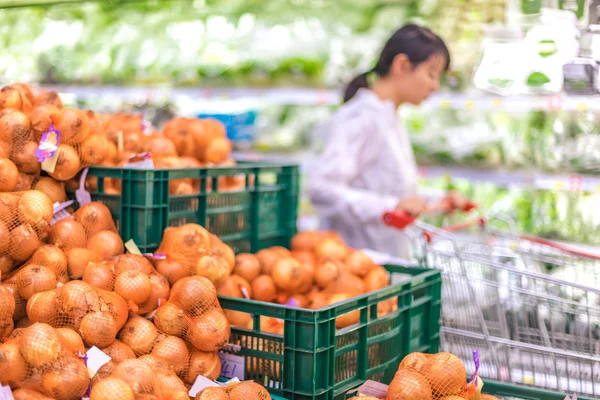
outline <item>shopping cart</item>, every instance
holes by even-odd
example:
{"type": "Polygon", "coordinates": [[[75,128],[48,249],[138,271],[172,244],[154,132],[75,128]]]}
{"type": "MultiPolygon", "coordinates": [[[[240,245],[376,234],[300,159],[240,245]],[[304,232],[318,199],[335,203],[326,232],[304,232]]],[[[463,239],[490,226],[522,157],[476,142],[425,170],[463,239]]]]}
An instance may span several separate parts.
{"type": "MultiPolygon", "coordinates": [[[[460,356],[468,367],[472,365],[471,355],[474,348],[478,349],[481,358],[480,375],[484,378],[600,398],[600,256],[581,251],[565,245],[534,237],[517,234],[510,219],[500,215],[473,218],[460,223],[439,228],[398,212],[384,214],[384,223],[405,231],[413,241],[416,256],[426,265],[441,270],[443,279],[442,300],[442,349],[460,356]],[[463,232],[474,227],[479,228],[476,234],[463,232]]],[[[447,202],[431,208],[436,212],[452,210],[447,202]]]]}

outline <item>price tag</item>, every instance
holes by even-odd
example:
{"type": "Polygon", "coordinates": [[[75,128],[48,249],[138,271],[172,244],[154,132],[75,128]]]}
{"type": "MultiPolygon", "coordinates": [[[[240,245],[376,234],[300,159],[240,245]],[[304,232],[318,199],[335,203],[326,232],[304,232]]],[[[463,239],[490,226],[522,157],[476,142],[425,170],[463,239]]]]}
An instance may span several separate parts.
{"type": "Polygon", "coordinates": [[[586,111],[590,108],[589,107],[588,103],[579,102],[581,103],[577,103],[576,107],[578,111],[586,111]]]}
{"type": "Polygon", "coordinates": [[[131,239],[125,243],[124,246],[131,254],[140,255],[142,255],[138,247],[133,240],[134,239],[131,239]]]}
{"type": "Polygon", "coordinates": [[[551,96],[548,101],[549,101],[548,107],[550,111],[557,111],[561,109],[562,107],[562,98],[559,96],[551,96]]]}
{"type": "Polygon", "coordinates": [[[569,177],[569,190],[572,191],[578,192],[582,190],[582,177],[580,176],[573,176],[569,177]]]}
{"type": "Polygon", "coordinates": [[[599,193],[600,193],[600,183],[596,184],[596,192],[599,193]]]}
{"type": "Polygon", "coordinates": [[[449,109],[451,106],[451,102],[447,99],[442,99],[440,103],[440,108],[443,109],[449,109]]]}
{"type": "Polygon", "coordinates": [[[102,366],[110,361],[112,357],[110,357],[95,346],[92,346],[86,353],[87,360],[86,363],[87,367],[95,374],[102,366]]]}
{"type": "Polygon", "coordinates": [[[523,378],[523,382],[524,384],[533,385],[535,381],[533,377],[531,376],[524,376],[523,378]]]}
{"type": "Polygon", "coordinates": [[[245,361],[243,357],[221,352],[218,353],[222,365],[221,370],[221,375],[227,378],[232,378],[236,377],[242,381],[244,380],[245,366],[245,361]]]}
{"type": "Polygon", "coordinates": [[[190,397],[194,397],[200,392],[207,387],[220,387],[220,385],[209,379],[201,375],[198,375],[194,383],[190,389],[189,394],[190,397]]]}
{"type": "Polygon", "coordinates": [[[502,107],[502,100],[499,98],[494,98],[492,101],[492,106],[496,109],[501,109],[502,107]]]}
{"type": "Polygon", "coordinates": [[[566,185],[565,186],[565,182],[561,181],[555,181],[554,184],[554,189],[557,190],[564,190],[566,185]]]}
{"type": "Polygon", "coordinates": [[[328,104],[328,94],[326,90],[320,89],[318,90],[317,91],[317,96],[316,103],[320,105],[324,105],[328,104]]]}
{"type": "Polygon", "coordinates": [[[467,100],[465,104],[466,109],[471,110],[475,108],[475,102],[472,100],[467,100]]]}
{"type": "Polygon", "coordinates": [[[11,389],[9,386],[0,386],[0,400],[14,400],[11,389]]]}
{"type": "Polygon", "coordinates": [[[61,149],[57,149],[53,156],[49,157],[50,158],[45,158],[41,164],[41,169],[47,172],[54,173],[55,169],[61,149]]]}

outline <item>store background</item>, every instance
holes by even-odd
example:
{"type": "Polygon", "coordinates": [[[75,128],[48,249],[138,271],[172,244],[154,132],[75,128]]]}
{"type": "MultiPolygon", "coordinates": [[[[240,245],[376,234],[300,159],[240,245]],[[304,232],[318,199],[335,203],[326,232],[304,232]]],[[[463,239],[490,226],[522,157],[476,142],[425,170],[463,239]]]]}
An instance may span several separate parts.
{"type": "MultiPolygon", "coordinates": [[[[320,146],[313,130],[339,106],[342,85],[357,73],[370,69],[383,41],[395,29],[408,21],[417,21],[439,32],[450,45],[454,68],[444,81],[444,89],[420,108],[403,107],[400,112],[409,130],[422,174],[423,186],[462,189],[485,210],[504,211],[516,219],[518,230],[565,241],[591,245],[600,245],[600,162],[600,103],[597,96],[598,49],[596,4],[589,0],[478,0],[397,0],[191,1],[28,1],[0,1],[0,37],[4,48],[0,56],[1,83],[20,81],[35,83],[60,91],[65,102],[98,111],[140,112],[157,127],[174,115],[217,117],[225,122],[240,159],[283,159],[300,162],[306,175],[320,146]]],[[[299,228],[315,228],[318,222],[308,200],[302,196],[299,228]]]]}

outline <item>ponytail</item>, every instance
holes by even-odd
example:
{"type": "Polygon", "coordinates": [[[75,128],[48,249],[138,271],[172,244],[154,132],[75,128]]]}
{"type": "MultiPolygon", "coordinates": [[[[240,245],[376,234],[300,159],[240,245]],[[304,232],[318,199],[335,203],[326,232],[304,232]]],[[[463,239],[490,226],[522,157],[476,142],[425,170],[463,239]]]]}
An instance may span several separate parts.
{"type": "Polygon", "coordinates": [[[344,93],[343,99],[344,103],[348,102],[360,89],[369,87],[368,78],[369,73],[363,73],[354,78],[348,85],[344,93]]]}
{"type": "Polygon", "coordinates": [[[360,89],[369,87],[369,76],[373,73],[379,77],[383,77],[387,75],[396,56],[400,54],[405,54],[413,65],[416,66],[425,61],[435,54],[442,54],[446,59],[445,71],[449,69],[450,63],[450,54],[443,40],[427,28],[412,24],[408,24],[397,31],[392,35],[386,43],[374,68],[369,72],[360,75],[353,79],[348,85],[344,94],[344,102],[348,102],[360,89]]]}

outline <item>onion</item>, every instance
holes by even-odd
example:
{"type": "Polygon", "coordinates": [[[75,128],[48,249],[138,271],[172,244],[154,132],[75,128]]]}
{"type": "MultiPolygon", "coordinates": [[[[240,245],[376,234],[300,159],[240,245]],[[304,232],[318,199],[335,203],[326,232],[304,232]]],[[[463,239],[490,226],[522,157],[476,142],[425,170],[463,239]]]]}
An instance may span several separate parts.
{"type": "Polygon", "coordinates": [[[214,257],[223,259],[229,268],[229,272],[231,273],[235,266],[236,259],[235,254],[232,248],[223,242],[215,235],[210,234],[210,238],[211,254],[214,257]]]}
{"type": "Polygon", "coordinates": [[[115,321],[111,314],[107,312],[100,312],[89,313],[83,317],[80,326],[79,331],[86,345],[90,347],[95,346],[99,348],[106,347],[113,343],[117,334],[117,329],[115,321]]]}
{"type": "Polygon", "coordinates": [[[80,151],[82,163],[85,165],[98,165],[102,163],[109,155],[109,141],[103,136],[99,134],[94,134],[87,137],[82,143],[80,151]]]}
{"type": "Polygon", "coordinates": [[[361,251],[352,251],[348,257],[345,262],[345,269],[351,273],[361,278],[366,276],[369,271],[375,266],[375,264],[368,255],[361,251]]]}
{"type": "Polygon", "coordinates": [[[21,319],[20,319],[14,324],[14,328],[15,330],[18,329],[26,328],[32,325],[35,322],[33,322],[26,317],[21,319]]]}
{"type": "Polygon", "coordinates": [[[111,345],[102,349],[102,351],[110,357],[115,363],[119,363],[127,359],[135,359],[136,357],[134,352],[129,347],[118,340],[115,340],[111,345]]]}
{"type": "MultiPolygon", "coordinates": [[[[10,231],[6,223],[0,220],[0,254],[5,253],[8,249],[10,245],[10,231]]],[[[4,272],[5,273],[9,272],[12,268],[12,261],[3,263],[3,267],[0,268],[0,272],[4,272]]]]}
{"type": "Polygon", "coordinates": [[[250,381],[245,381],[234,385],[229,391],[229,396],[230,400],[262,399],[267,399],[271,397],[267,389],[260,385],[254,382],[250,381]]]}
{"type": "Polygon", "coordinates": [[[338,262],[332,261],[328,261],[316,268],[314,278],[316,283],[320,288],[324,288],[336,280],[340,275],[341,270],[341,266],[338,262]]]}
{"type": "Polygon", "coordinates": [[[50,104],[46,104],[34,108],[30,116],[31,125],[34,131],[35,140],[39,142],[43,133],[47,132],[50,128],[53,118],[56,119],[60,112],[58,108],[50,104]]]}
{"type": "Polygon", "coordinates": [[[61,203],[66,201],[66,194],[65,187],[63,182],[59,182],[49,177],[40,177],[38,181],[34,184],[33,189],[40,191],[46,194],[51,199],[52,203],[58,202],[61,203]]]}
{"type": "Polygon", "coordinates": [[[316,262],[316,259],[313,253],[311,252],[300,250],[295,250],[291,252],[293,258],[297,260],[302,264],[314,270],[316,262]]]}
{"type": "MultiPolygon", "coordinates": [[[[131,270],[122,273],[116,277],[114,288],[114,291],[124,298],[127,302],[132,302],[136,304],[140,304],[148,300],[152,289],[149,276],[139,271],[131,270]]],[[[138,310],[131,310],[135,312],[138,310]]]]}
{"type": "Polygon", "coordinates": [[[53,361],[58,357],[61,350],[61,346],[59,338],[55,330],[48,325],[40,323],[35,323],[24,330],[19,343],[21,352],[26,361],[34,367],[38,368],[53,361]]]}
{"type": "Polygon", "coordinates": [[[155,326],[149,321],[140,317],[136,317],[129,319],[121,331],[119,337],[122,342],[133,350],[136,355],[139,356],[150,353],[158,336],[158,332],[155,326]]]}
{"type": "Polygon", "coordinates": [[[183,310],[174,303],[168,302],[158,307],[153,320],[155,325],[160,332],[171,335],[180,337],[183,336],[188,326],[189,322],[183,310]]]}
{"type": "Polygon", "coordinates": [[[90,129],[89,119],[84,111],[76,108],[63,108],[57,118],[57,130],[61,132],[61,142],[69,144],[78,144],[83,142],[88,137],[90,129]]]}
{"type": "Polygon", "coordinates": [[[81,207],[73,216],[77,222],[79,222],[84,228],[90,237],[99,232],[105,230],[114,229],[114,222],[110,211],[106,205],[98,202],[91,202],[81,207]]]}
{"type": "Polygon", "coordinates": [[[69,328],[59,328],[55,330],[57,334],[61,343],[62,348],[65,352],[76,355],[85,353],[85,349],[84,344],[80,335],[75,331],[69,328]]]}
{"type": "Polygon", "coordinates": [[[65,144],[59,144],[57,151],[57,159],[55,168],[53,172],[47,172],[53,178],[60,181],[67,181],[75,177],[81,168],[81,164],[79,156],[75,149],[69,145],[65,144]]]}
{"type": "MultiPolygon", "coordinates": [[[[100,263],[89,263],[86,267],[83,274],[82,280],[90,285],[90,286],[110,291],[112,291],[114,286],[115,279],[115,275],[113,271],[113,265],[109,262],[102,262],[100,263]]],[[[87,249],[84,250],[88,251],[87,249]]]]}
{"type": "Polygon", "coordinates": [[[19,320],[26,317],[26,307],[27,301],[20,296],[16,283],[10,284],[4,282],[1,287],[12,295],[15,302],[15,309],[12,318],[15,320],[19,320]]]}
{"type": "MultiPolygon", "coordinates": [[[[8,275],[12,270],[14,263],[12,259],[5,255],[0,255],[0,277],[4,276],[8,276],[8,275]]],[[[2,223],[0,223],[0,231],[2,228],[2,223]]],[[[10,239],[9,237],[9,241],[10,243],[10,239]]]]}
{"type": "Polygon", "coordinates": [[[205,388],[196,395],[195,400],[231,400],[225,388],[221,387],[209,387],[211,386],[205,388]]]}
{"type": "Polygon", "coordinates": [[[19,149],[13,151],[13,158],[16,165],[19,171],[29,174],[39,174],[41,170],[41,164],[38,159],[34,154],[38,147],[38,143],[30,141],[19,147],[19,149]]]}
{"type": "Polygon", "coordinates": [[[182,376],[184,382],[191,385],[195,382],[197,376],[201,375],[211,380],[215,380],[220,376],[221,370],[221,361],[217,354],[213,352],[204,352],[191,348],[189,354],[189,367],[182,376]]]}
{"type": "Polygon", "coordinates": [[[235,265],[233,273],[239,276],[244,279],[248,282],[251,282],[260,275],[261,266],[258,260],[253,254],[243,253],[238,255],[235,259],[235,265]]]}
{"type": "Polygon", "coordinates": [[[261,266],[261,272],[268,275],[271,273],[272,268],[279,259],[279,255],[274,251],[270,249],[263,249],[256,253],[256,256],[261,266]]]}
{"type": "Polygon", "coordinates": [[[22,388],[20,388],[12,392],[14,400],[53,400],[50,398],[45,396],[39,392],[34,390],[22,388]]]}
{"type": "Polygon", "coordinates": [[[20,352],[19,345],[15,343],[0,343],[0,381],[4,384],[12,382],[21,382],[25,379],[27,372],[27,364],[20,352]]]}
{"type": "Polygon", "coordinates": [[[0,181],[0,191],[5,192],[10,192],[14,191],[17,185],[19,177],[19,172],[16,165],[12,161],[7,158],[0,158],[0,175],[2,178],[0,181]]]}
{"type": "Polygon", "coordinates": [[[59,109],[63,108],[62,102],[59,96],[56,92],[52,91],[45,91],[35,96],[34,106],[38,106],[46,104],[50,104],[53,105],[59,109]]]}
{"type": "Polygon", "coordinates": [[[158,370],[155,374],[155,393],[162,393],[164,396],[168,394],[171,400],[190,400],[188,390],[182,380],[173,372],[169,370],[158,370]]]}
{"type": "Polygon", "coordinates": [[[157,136],[145,141],[144,146],[144,150],[150,153],[154,156],[172,157],[176,157],[178,154],[177,149],[175,145],[170,139],[165,137],[157,136]]]}
{"type": "MultiPolygon", "coordinates": [[[[426,378],[429,383],[434,394],[441,397],[451,395],[455,395],[460,393],[466,384],[466,370],[461,360],[453,354],[441,352],[429,357],[428,361],[424,364],[421,370],[421,374],[426,378]]],[[[398,372],[402,373],[403,371],[398,372]]]]}
{"type": "Polygon", "coordinates": [[[162,242],[157,252],[169,255],[177,254],[183,260],[195,260],[203,255],[207,254],[210,246],[209,232],[198,224],[185,224],[175,228],[173,227],[165,229],[162,242]]]}
{"type": "Polygon", "coordinates": [[[301,279],[302,275],[302,268],[297,260],[289,258],[279,260],[273,267],[272,276],[277,288],[288,293],[295,293],[302,286],[303,282],[301,279]]]}
{"type": "Polygon", "coordinates": [[[20,296],[27,300],[37,293],[49,290],[56,288],[57,281],[54,273],[50,268],[33,264],[29,264],[20,269],[16,276],[18,289],[20,296]]]}
{"type": "Polygon", "coordinates": [[[10,247],[8,253],[9,257],[18,262],[27,261],[41,244],[37,234],[31,226],[23,224],[13,229],[10,234],[10,247]]]}
{"type": "Polygon", "coordinates": [[[18,177],[18,182],[14,190],[16,192],[22,192],[30,190],[32,187],[35,176],[19,172],[18,177]]]}
{"type": "Polygon", "coordinates": [[[117,276],[127,271],[139,271],[147,275],[154,273],[154,269],[150,261],[146,257],[139,255],[129,253],[121,256],[116,263],[114,272],[117,276]]]}
{"type": "Polygon", "coordinates": [[[186,335],[186,339],[197,349],[203,351],[213,352],[217,351],[225,346],[229,340],[231,331],[229,323],[220,309],[212,309],[199,316],[192,319],[189,330],[186,335]]]}
{"type": "MultiPolygon", "coordinates": [[[[360,317],[360,311],[356,310],[342,315],[336,318],[336,328],[341,329],[355,324],[359,321],[360,317]]],[[[329,305],[332,305],[336,303],[346,301],[354,296],[350,294],[341,293],[343,294],[333,294],[329,299],[329,305]]]]}
{"type": "Polygon", "coordinates": [[[90,263],[94,257],[94,253],[85,248],[74,248],[66,252],[68,274],[71,279],[78,279],[82,277],[87,267],[90,263]]]}
{"type": "Polygon", "coordinates": [[[135,395],[130,385],[125,380],[111,377],[100,381],[92,387],[90,395],[90,400],[135,400],[135,395]]]}
{"type": "Polygon", "coordinates": [[[276,299],[277,291],[273,278],[267,275],[259,275],[251,284],[253,296],[253,299],[266,302],[272,302],[276,299]]]}
{"type": "Polygon", "coordinates": [[[57,400],[68,400],[81,398],[87,391],[90,381],[90,376],[87,368],[81,359],[74,357],[66,357],[54,363],[51,369],[45,372],[42,376],[42,386],[46,394],[50,395],[57,400]]]}
{"type": "Polygon", "coordinates": [[[127,303],[122,297],[117,294],[113,292],[100,289],[96,288],[95,290],[104,303],[106,304],[111,314],[115,320],[117,331],[120,331],[127,321],[129,313],[127,303]]]}
{"type": "Polygon", "coordinates": [[[10,336],[13,333],[14,329],[14,322],[12,319],[7,321],[0,325],[0,339],[10,336]]]}
{"type": "Polygon", "coordinates": [[[59,317],[58,296],[56,290],[50,290],[48,291],[40,292],[33,295],[27,302],[27,308],[26,306],[27,315],[30,321],[44,323],[54,326],[59,322],[59,317]]]}
{"type": "Polygon", "coordinates": [[[331,238],[327,238],[316,245],[315,249],[315,253],[318,259],[323,261],[330,260],[337,260],[344,261],[347,257],[349,253],[349,249],[342,243],[337,240],[331,238]]]}
{"type": "Polygon", "coordinates": [[[156,260],[156,266],[157,272],[165,276],[168,280],[170,285],[174,285],[177,281],[184,277],[188,276],[188,268],[179,262],[175,260],[169,258],[162,260],[156,260]]]}
{"type": "Polygon", "coordinates": [[[0,118],[0,141],[10,144],[19,142],[31,137],[31,123],[27,115],[19,111],[14,111],[5,115],[0,118]]]}
{"type": "Polygon", "coordinates": [[[89,238],[87,247],[95,256],[95,261],[107,260],[124,253],[124,244],[121,238],[116,232],[106,230],[104,231],[100,231],[89,238]]]}
{"type": "Polygon", "coordinates": [[[362,280],[356,276],[346,271],[340,273],[337,279],[332,282],[323,290],[327,293],[335,294],[338,293],[348,293],[354,295],[358,295],[362,294],[365,290],[365,286],[362,280]]]}
{"type": "Polygon", "coordinates": [[[64,283],[68,282],[67,269],[67,258],[64,252],[59,247],[52,245],[43,245],[36,250],[28,262],[30,263],[49,267],[55,274],[59,282],[64,283]]]}
{"type": "Polygon", "coordinates": [[[384,267],[380,266],[374,266],[364,279],[365,285],[365,292],[371,292],[377,290],[382,289],[389,286],[389,276],[387,271],[384,267]]]}
{"type": "Polygon", "coordinates": [[[404,357],[401,362],[398,368],[398,371],[405,370],[414,371],[420,373],[423,367],[428,361],[428,357],[426,354],[418,352],[413,352],[404,357]]]}
{"type": "Polygon", "coordinates": [[[152,350],[151,354],[162,359],[167,362],[170,367],[172,367],[176,374],[179,374],[188,367],[188,359],[189,357],[188,350],[184,341],[178,337],[172,336],[168,336],[155,345],[152,350]]]}
{"type": "Polygon", "coordinates": [[[195,270],[195,275],[196,275],[208,278],[215,286],[219,286],[230,274],[230,268],[223,259],[210,256],[204,256],[197,262],[195,270]]]}
{"type": "Polygon", "coordinates": [[[252,329],[253,323],[252,315],[245,313],[237,311],[224,309],[223,311],[227,320],[229,321],[230,325],[246,329],[252,329]]]}
{"type": "Polygon", "coordinates": [[[128,359],[118,364],[112,376],[126,381],[132,388],[135,394],[152,393],[154,388],[153,377],[153,372],[150,366],[142,360],[134,359],[128,359]]]}
{"type": "Polygon", "coordinates": [[[433,398],[431,387],[425,377],[418,373],[410,371],[398,371],[388,388],[387,400],[407,400],[411,399],[428,400],[432,400],[433,398]]]}
{"type": "MultiPolygon", "coordinates": [[[[190,156],[194,155],[195,143],[193,135],[188,130],[188,119],[181,117],[176,117],[167,121],[163,128],[163,133],[167,138],[171,140],[176,148],[177,154],[184,156],[190,156]]],[[[201,128],[203,130],[202,125],[201,128]]]]}
{"type": "Polygon", "coordinates": [[[0,323],[4,323],[12,320],[16,308],[16,304],[15,299],[12,292],[4,285],[0,285],[0,323]]]}
{"type": "Polygon", "coordinates": [[[61,311],[66,314],[72,327],[77,330],[80,326],[81,321],[85,315],[90,312],[99,311],[102,305],[98,294],[87,284],[81,281],[74,280],[67,283],[60,288],[58,296],[58,300],[61,307],[61,311]]]}
{"type": "Polygon", "coordinates": [[[215,287],[208,279],[198,276],[193,276],[184,278],[175,283],[172,288],[169,300],[181,304],[183,310],[195,316],[200,314],[213,307],[217,299],[217,295],[215,287]]]}
{"type": "Polygon", "coordinates": [[[225,138],[216,138],[211,141],[206,151],[206,161],[210,163],[220,164],[227,161],[232,150],[232,146],[231,141],[225,138]]]}
{"type": "Polygon", "coordinates": [[[329,299],[330,295],[327,294],[322,292],[317,292],[313,294],[311,295],[313,296],[309,296],[309,308],[314,310],[319,309],[326,307],[329,303],[329,299]]]}
{"type": "Polygon", "coordinates": [[[150,311],[156,310],[159,304],[163,304],[168,300],[170,292],[170,288],[167,279],[163,276],[157,273],[153,273],[149,276],[151,287],[151,291],[148,300],[143,303],[139,304],[139,312],[142,314],[146,314],[152,312],[150,311]]]}
{"type": "Polygon", "coordinates": [[[49,243],[59,247],[64,251],[67,252],[72,249],[77,248],[85,248],[87,243],[87,235],[82,225],[76,221],[70,218],[63,218],[51,226],[49,237],[49,243]]]}

